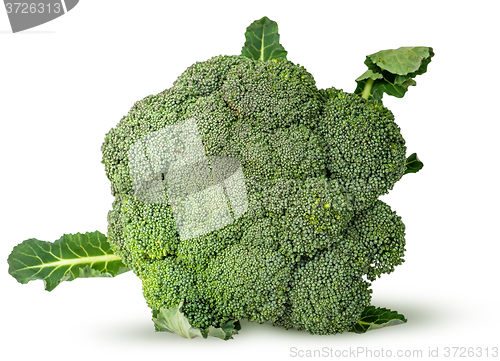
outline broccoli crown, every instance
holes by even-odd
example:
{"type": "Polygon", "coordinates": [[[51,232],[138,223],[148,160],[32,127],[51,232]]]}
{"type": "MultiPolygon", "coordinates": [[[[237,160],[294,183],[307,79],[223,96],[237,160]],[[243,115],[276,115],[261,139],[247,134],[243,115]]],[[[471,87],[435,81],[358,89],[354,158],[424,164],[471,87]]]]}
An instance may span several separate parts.
{"type": "MultiPolygon", "coordinates": [[[[259,322],[269,321],[319,334],[337,333],[350,329],[370,300],[369,280],[393,270],[402,260],[404,249],[404,225],[391,209],[377,197],[389,191],[405,172],[405,144],[391,112],[378,103],[337,89],[317,90],[313,77],[303,68],[285,59],[257,61],[240,56],[218,56],[190,66],[169,89],[136,102],[130,111],[106,136],[102,149],[105,168],[115,200],[108,216],[108,238],[114,250],[142,280],[145,299],[154,312],[183,303],[183,312],[194,327],[222,326],[227,320],[246,318],[259,322]],[[151,166],[148,183],[163,199],[157,202],[142,197],[135,186],[130,151],[139,142],[154,143],[154,134],[187,121],[194,121],[202,146],[202,159],[211,167],[214,180],[217,159],[234,159],[241,170],[245,193],[244,206],[230,202],[226,217],[230,221],[197,233],[193,224],[189,236],[180,231],[179,208],[188,202],[186,197],[174,198],[169,175],[151,166]]],[[[199,194],[206,190],[206,184],[197,184],[196,180],[203,167],[196,163],[200,167],[186,168],[191,180],[176,196],[189,186],[199,194]]],[[[144,161],[149,164],[162,157],[162,146],[150,153],[144,161]]],[[[203,223],[215,221],[198,209],[203,223]]],[[[229,188],[216,188],[231,199],[229,188]]]]}

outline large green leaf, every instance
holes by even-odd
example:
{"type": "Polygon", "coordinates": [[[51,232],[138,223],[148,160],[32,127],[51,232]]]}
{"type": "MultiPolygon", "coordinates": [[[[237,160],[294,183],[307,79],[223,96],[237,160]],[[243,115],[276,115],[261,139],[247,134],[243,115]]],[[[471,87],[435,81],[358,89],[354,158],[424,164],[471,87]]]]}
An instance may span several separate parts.
{"type": "Polygon", "coordinates": [[[35,239],[29,239],[16,246],[8,257],[9,273],[19,282],[24,284],[32,280],[44,280],[46,291],[51,291],[63,281],[71,281],[76,278],[97,277],[111,277],[128,271],[118,256],[113,253],[105,235],[97,231],[83,234],[78,233],[64,235],[58,240],[52,243],[35,239]]]}
{"type": "Polygon", "coordinates": [[[245,35],[246,41],[242,49],[241,55],[254,60],[266,61],[281,58],[286,58],[287,52],[279,42],[278,26],[277,23],[264,16],[262,19],[254,21],[247,29],[245,35]]]}
{"type": "Polygon", "coordinates": [[[365,62],[368,68],[368,70],[356,79],[357,85],[355,93],[359,94],[366,99],[373,99],[380,102],[384,93],[400,98],[404,96],[407,91],[409,86],[417,85],[413,78],[426,72],[429,63],[434,55],[433,51],[431,47],[401,47],[397,49],[384,50],[367,56],[365,62]]]}
{"type": "Polygon", "coordinates": [[[412,173],[416,173],[423,168],[423,164],[418,157],[416,153],[414,153],[408,157],[406,161],[406,169],[404,174],[412,173]]]}
{"type": "Polygon", "coordinates": [[[367,57],[370,60],[364,61],[371,70],[384,70],[397,75],[405,76],[409,74],[414,73],[420,70],[420,74],[424,72],[421,71],[421,67],[428,64],[433,54],[431,47],[401,47],[397,49],[382,50],[376,53],[372,54],[367,57]]]}
{"type": "Polygon", "coordinates": [[[209,336],[220,338],[224,340],[228,340],[241,329],[240,325],[238,321],[227,321],[222,327],[218,328],[211,326],[208,328],[202,330],[192,326],[181,310],[183,303],[182,301],[178,306],[158,311],[153,311],[153,323],[154,321],[156,331],[166,331],[175,333],[185,338],[191,339],[197,337],[207,338],[209,336]]]}
{"type": "Polygon", "coordinates": [[[407,322],[406,318],[402,315],[394,311],[384,308],[377,308],[373,306],[366,307],[357,323],[353,327],[351,331],[358,333],[364,333],[367,331],[384,327],[401,324],[407,322]]]}

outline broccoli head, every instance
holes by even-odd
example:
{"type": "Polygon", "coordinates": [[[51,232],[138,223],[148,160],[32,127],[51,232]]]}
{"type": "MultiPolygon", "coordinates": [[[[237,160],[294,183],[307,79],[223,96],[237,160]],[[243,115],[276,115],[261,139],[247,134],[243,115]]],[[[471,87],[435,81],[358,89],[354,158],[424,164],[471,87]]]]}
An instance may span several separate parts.
{"type": "Polygon", "coordinates": [[[380,199],[404,174],[418,172],[423,166],[415,152],[407,158],[405,142],[393,114],[382,103],[383,93],[403,98],[415,76],[424,73],[434,53],[429,47],[407,47],[375,53],[366,57],[367,71],[356,80],[357,86],[353,94],[336,88],[318,89],[312,76],[305,68],[286,59],[287,53],[280,44],[276,23],[265,17],[249,25],[241,55],[219,56],[193,64],[166,90],[136,102],[119,123],[106,134],[102,149],[102,159],[114,199],[108,218],[108,237],[99,232],[68,234],[52,243],[31,238],[16,246],[9,257],[9,273],[22,283],[43,278],[47,290],[53,290],[59,283],[81,277],[112,276],[131,270],[141,279],[146,303],[151,309],[156,330],[174,332],[187,338],[215,336],[227,340],[240,329],[239,320],[266,322],[323,335],[350,331],[361,332],[407,321],[397,312],[371,306],[371,282],[402,264],[405,250],[405,226],[398,215],[380,199]]]}
{"type": "Polygon", "coordinates": [[[156,317],[162,309],[180,308],[192,327],[203,330],[224,326],[228,321],[245,319],[303,329],[316,334],[329,334],[351,330],[369,304],[371,297],[370,282],[403,262],[405,228],[399,217],[377,197],[388,192],[407,170],[405,142],[391,112],[378,99],[336,89],[317,89],[312,75],[283,56],[263,58],[249,56],[217,56],[190,66],[169,89],[136,102],[127,115],[107,134],[102,148],[103,160],[115,201],[109,215],[109,240],[114,250],[143,281],[144,296],[156,317]]]}

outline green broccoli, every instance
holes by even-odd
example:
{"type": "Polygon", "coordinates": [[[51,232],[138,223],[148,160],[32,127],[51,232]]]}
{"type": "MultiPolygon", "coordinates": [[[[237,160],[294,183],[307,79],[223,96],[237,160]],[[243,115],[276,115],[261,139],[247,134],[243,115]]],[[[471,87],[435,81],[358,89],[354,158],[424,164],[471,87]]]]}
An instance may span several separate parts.
{"type": "MultiPolygon", "coordinates": [[[[413,60],[404,69],[393,72],[382,51],[367,58],[368,71],[357,79],[358,87],[353,94],[334,88],[318,90],[313,77],[304,68],[286,59],[286,52],[280,44],[276,24],[265,17],[248,27],[242,56],[217,56],[189,67],[169,89],[136,102],[129,112],[106,136],[102,146],[103,162],[115,199],[108,215],[108,241],[115,258],[99,269],[81,252],[64,266],[65,274],[84,267],[95,270],[95,275],[116,275],[128,267],[142,280],[144,297],[152,312],[156,329],[175,332],[185,337],[214,335],[229,340],[238,330],[241,319],[302,329],[314,334],[330,334],[348,331],[361,332],[384,325],[406,322],[403,316],[370,306],[371,295],[370,282],[402,263],[405,249],[405,227],[400,218],[378,197],[388,192],[405,173],[416,172],[423,166],[415,154],[407,159],[405,142],[391,112],[381,103],[383,93],[402,97],[415,76],[424,73],[433,53],[431,48],[399,48],[389,54],[397,59],[399,53],[419,57],[418,67],[413,60]],[[380,314],[391,315],[382,322],[380,314]]],[[[29,273],[15,248],[9,260],[11,273],[22,283],[41,277],[29,273]]],[[[29,268],[61,269],[62,265],[53,259],[29,268]]],[[[92,239],[104,235],[86,234],[77,237],[92,239]]]]}

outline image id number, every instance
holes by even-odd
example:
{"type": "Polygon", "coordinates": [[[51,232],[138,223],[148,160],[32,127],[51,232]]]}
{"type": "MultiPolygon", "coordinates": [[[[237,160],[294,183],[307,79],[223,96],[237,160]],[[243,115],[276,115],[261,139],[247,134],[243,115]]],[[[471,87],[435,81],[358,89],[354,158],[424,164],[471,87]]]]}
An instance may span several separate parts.
{"type": "Polygon", "coordinates": [[[42,3],[7,3],[5,4],[8,14],[13,13],[20,14],[49,13],[53,13],[57,14],[62,11],[60,3],[56,3],[51,5],[50,3],[46,4],[42,3]]]}

